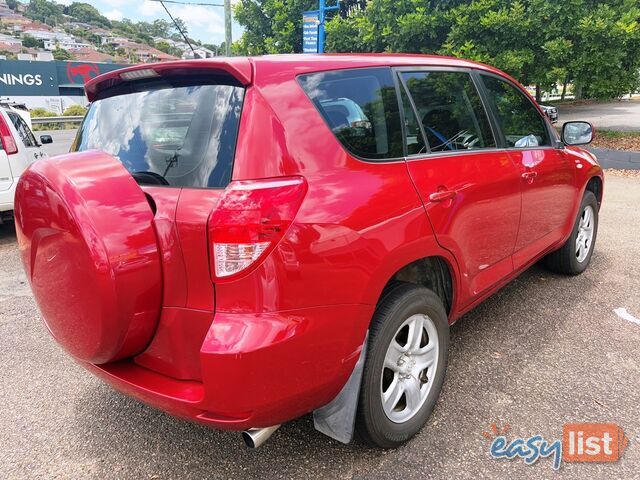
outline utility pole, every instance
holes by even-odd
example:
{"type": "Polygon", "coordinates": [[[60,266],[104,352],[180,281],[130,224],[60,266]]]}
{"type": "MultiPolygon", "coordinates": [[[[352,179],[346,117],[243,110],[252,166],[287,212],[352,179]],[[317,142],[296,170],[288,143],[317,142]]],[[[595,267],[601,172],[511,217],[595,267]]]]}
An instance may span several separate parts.
{"type": "Polygon", "coordinates": [[[339,0],[336,5],[327,7],[326,4],[326,0],[319,0],[319,10],[318,41],[318,53],[324,53],[325,33],[325,20],[327,11],[333,11],[339,9],[339,0]]]}
{"type": "Polygon", "coordinates": [[[232,34],[232,30],[231,7],[230,0],[224,0],[224,5],[225,27],[225,54],[227,57],[231,57],[232,34]]]}

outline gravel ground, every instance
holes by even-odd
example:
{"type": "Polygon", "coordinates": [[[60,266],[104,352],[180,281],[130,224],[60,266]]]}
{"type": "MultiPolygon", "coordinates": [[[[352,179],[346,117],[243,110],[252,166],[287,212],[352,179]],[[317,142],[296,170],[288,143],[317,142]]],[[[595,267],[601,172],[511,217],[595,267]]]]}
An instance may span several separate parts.
{"type": "Polygon", "coordinates": [[[536,265],[453,326],[449,370],[442,396],[426,428],[413,441],[395,451],[369,450],[357,444],[344,446],[314,431],[309,416],[285,425],[259,451],[246,450],[237,434],[212,430],[174,419],[113,391],[75,364],[51,339],[41,321],[20,266],[13,230],[0,226],[0,362],[1,366],[0,479],[46,478],[168,478],[405,478],[640,478],[640,389],[640,325],[619,318],[612,310],[622,307],[638,319],[640,315],[640,252],[637,241],[640,236],[640,179],[608,176],[597,247],[590,268],[580,277],[569,278],[553,275],[536,265]],[[556,474],[548,458],[528,467],[519,460],[492,460],[489,456],[489,441],[482,436],[492,422],[510,425],[509,439],[540,434],[550,440],[560,439],[564,422],[618,422],[632,441],[620,462],[608,464],[564,463],[556,474]]]}

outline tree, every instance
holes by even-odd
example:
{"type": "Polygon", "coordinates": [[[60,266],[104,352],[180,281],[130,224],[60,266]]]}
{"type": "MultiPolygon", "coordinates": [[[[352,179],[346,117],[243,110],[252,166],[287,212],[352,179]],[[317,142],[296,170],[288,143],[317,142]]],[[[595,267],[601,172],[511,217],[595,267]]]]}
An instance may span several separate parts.
{"type": "Polygon", "coordinates": [[[31,48],[42,48],[43,46],[43,41],[37,39],[32,36],[26,34],[22,36],[22,43],[24,47],[31,48]]]}
{"type": "Polygon", "coordinates": [[[48,117],[54,117],[58,115],[55,112],[49,111],[44,108],[39,108],[41,107],[30,110],[30,115],[35,118],[48,117]]]}
{"type": "Polygon", "coordinates": [[[236,21],[245,28],[242,36],[238,42],[234,43],[234,50],[240,54],[251,55],[270,53],[298,53],[302,51],[302,13],[317,7],[317,0],[240,0],[236,5],[234,11],[236,21]]]}
{"type": "Polygon", "coordinates": [[[188,29],[186,23],[182,19],[175,17],[175,24],[173,23],[170,24],[171,26],[169,31],[171,32],[171,38],[177,41],[184,41],[183,34],[188,37],[188,29]]]}
{"type": "Polygon", "coordinates": [[[5,58],[9,60],[13,60],[17,59],[17,56],[13,53],[9,51],[4,50],[0,50],[0,56],[2,56],[7,57],[5,58]]]}
{"type": "Polygon", "coordinates": [[[183,53],[183,51],[179,49],[174,47],[167,42],[165,41],[159,41],[155,43],[155,48],[163,52],[174,56],[181,57],[183,53]]]}
{"type": "Polygon", "coordinates": [[[150,27],[150,33],[155,37],[160,37],[165,38],[169,36],[171,31],[171,24],[167,21],[163,19],[157,19],[153,21],[150,27]]]}
{"type": "Polygon", "coordinates": [[[63,113],[63,116],[83,116],[86,114],[87,110],[86,108],[78,104],[74,104],[65,109],[63,113]]]}
{"type": "Polygon", "coordinates": [[[63,11],[63,7],[57,3],[46,0],[30,0],[25,12],[26,17],[51,25],[57,25],[62,19],[63,11]]]}
{"type": "Polygon", "coordinates": [[[224,46],[223,44],[219,46],[214,44],[206,43],[202,43],[202,47],[212,51],[217,56],[220,52],[224,52],[224,46]]]}
{"type": "Polygon", "coordinates": [[[18,4],[17,0],[7,0],[6,3],[7,5],[10,9],[15,11],[17,8],[18,4]]]}
{"type": "Polygon", "coordinates": [[[111,28],[111,23],[107,18],[100,14],[96,8],[87,3],[73,2],[69,6],[64,8],[64,14],[71,16],[76,21],[107,28],[111,28]]]}
{"type": "Polygon", "coordinates": [[[159,41],[155,43],[155,48],[165,53],[168,53],[171,47],[171,45],[165,41],[159,41]]]}
{"type": "Polygon", "coordinates": [[[474,0],[470,1],[446,0],[370,0],[363,12],[356,11],[345,18],[335,17],[326,24],[327,39],[325,50],[340,52],[380,52],[384,51],[446,54],[492,64],[512,75],[524,84],[535,85],[538,99],[542,90],[549,90],[561,83],[573,82],[578,96],[612,98],[640,87],[640,6],[635,2],[627,0],[571,0],[560,2],[552,0],[474,0]]]}
{"type": "Polygon", "coordinates": [[[70,60],[73,58],[71,54],[68,51],[56,46],[52,53],[55,60],[60,60],[64,61],[66,60],[70,60]]]}

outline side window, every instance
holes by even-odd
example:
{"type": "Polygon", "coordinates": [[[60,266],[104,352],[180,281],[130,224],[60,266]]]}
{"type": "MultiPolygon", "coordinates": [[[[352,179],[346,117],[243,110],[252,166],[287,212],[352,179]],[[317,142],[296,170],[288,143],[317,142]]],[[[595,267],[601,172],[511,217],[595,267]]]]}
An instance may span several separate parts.
{"type": "Polygon", "coordinates": [[[494,111],[506,140],[508,147],[526,148],[551,145],[546,127],[545,121],[530,100],[518,89],[508,82],[492,76],[480,75],[485,86],[491,107],[494,111]]]}
{"type": "Polygon", "coordinates": [[[303,89],[313,102],[337,138],[347,150],[357,156],[369,159],[385,159],[403,157],[403,144],[398,103],[392,74],[390,68],[372,68],[325,72],[300,76],[298,80],[303,89]]]}
{"type": "Polygon", "coordinates": [[[18,133],[25,147],[34,147],[39,146],[33,134],[30,129],[26,123],[18,114],[11,112],[7,112],[9,117],[11,121],[18,133]]]}
{"type": "Polygon", "coordinates": [[[424,140],[423,135],[407,94],[405,89],[402,85],[400,89],[402,104],[404,115],[406,141],[407,149],[407,155],[423,154],[427,151],[424,140]]]}
{"type": "Polygon", "coordinates": [[[492,148],[496,146],[489,122],[480,97],[469,74],[462,72],[422,71],[418,72],[402,72],[402,78],[413,100],[431,151],[436,152],[492,148]]]}

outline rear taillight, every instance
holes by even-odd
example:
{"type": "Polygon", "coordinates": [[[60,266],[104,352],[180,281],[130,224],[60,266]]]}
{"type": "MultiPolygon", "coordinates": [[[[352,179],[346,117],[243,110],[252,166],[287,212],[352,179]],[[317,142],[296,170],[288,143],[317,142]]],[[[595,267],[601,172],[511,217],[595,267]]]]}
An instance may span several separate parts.
{"type": "Polygon", "coordinates": [[[2,114],[0,112],[0,140],[5,151],[7,155],[16,154],[18,150],[16,142],[12,135],[8,125],[5,120],[2,114]]]}
{"type": "Polygon", "coordinates": [[[215,210],[211,214],[208,225],[210,250],[211,272],[214,280],[229,279],[248,270],[266,256],[277,244],[293,221],[307,190],[306,180],[301,177],[285,177],[275,179],[240,181],[234,181],[227,187],[215,210]]]}

